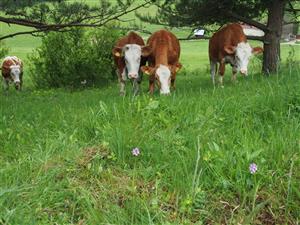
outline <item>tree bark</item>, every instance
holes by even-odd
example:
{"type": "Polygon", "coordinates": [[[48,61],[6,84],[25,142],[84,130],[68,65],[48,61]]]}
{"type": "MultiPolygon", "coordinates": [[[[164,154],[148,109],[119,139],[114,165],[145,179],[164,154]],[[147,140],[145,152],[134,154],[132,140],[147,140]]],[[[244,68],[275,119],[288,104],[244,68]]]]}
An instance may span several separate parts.
{"type": "Polygon", "coordinates": [[[285,6],[287,2],[286,0],[273,0],[268,9],[268,20],[267,24],[268,30],[265,31],[264,51],[263,58],[263,72],[267,74],[269,74],[276,73],[278,69],[280,61],[280,42],[282,31],[283,19],[285,6]]]}

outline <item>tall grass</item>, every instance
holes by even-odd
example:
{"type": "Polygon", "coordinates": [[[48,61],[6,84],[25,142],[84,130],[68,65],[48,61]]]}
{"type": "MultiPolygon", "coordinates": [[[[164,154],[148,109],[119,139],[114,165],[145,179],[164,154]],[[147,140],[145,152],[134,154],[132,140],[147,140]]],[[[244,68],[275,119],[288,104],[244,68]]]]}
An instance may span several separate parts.
{"type": "MultiPolygon", "coordinates": [[[[123,98],[119,97],[117,87],[113,85],[105,89],[92,89],[75,92],[67,92],[62,90],[37,91],[28,89],[21,93],[10,92],[8,96],[1,96],[0,121],[0,162],[1,166],[0,179],[0,221],[4,224],[108,224],[191,224],[197,221],[202,223],[251,224],[261,223],[294,224],[299,220],[299,134],[300,97],[299,92],[299,72],[295,65],[290,75],[288,69],[282,69],[277,77],[265,77],[258,73],[246,78],[240,78],[237,85],[226,82],[224,89],[213,89],[206,71],[201,69],[194,72],[185,71],[178,75],[177,90],[168,97],[144,94],[135,98],[130,95],[123,98]],[[252,161],[259,166],[256,174],[251,175],[248,168],[252,161]],[[135,158],[131,153],[133,147],[139,147],[142,153],[135,158]]],[[[144,81],[144,91],[147,85],[144,81]]]]}

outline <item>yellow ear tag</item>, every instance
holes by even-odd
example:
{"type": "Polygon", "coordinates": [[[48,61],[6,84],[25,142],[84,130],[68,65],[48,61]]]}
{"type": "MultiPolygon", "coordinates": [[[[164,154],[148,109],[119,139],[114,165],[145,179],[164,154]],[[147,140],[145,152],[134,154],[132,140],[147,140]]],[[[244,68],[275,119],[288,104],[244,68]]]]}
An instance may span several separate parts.
{"type": "Polygon", "coordinates": [[[121,55],[118,51],[117,53],[116,51],[115,56],[120,57],[121,55]]]}

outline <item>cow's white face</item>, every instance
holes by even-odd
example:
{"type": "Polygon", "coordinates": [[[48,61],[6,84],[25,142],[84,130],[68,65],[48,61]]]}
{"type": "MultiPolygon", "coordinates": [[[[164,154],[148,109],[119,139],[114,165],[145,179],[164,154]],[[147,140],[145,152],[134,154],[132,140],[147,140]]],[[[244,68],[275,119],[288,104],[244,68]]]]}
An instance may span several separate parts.
{"type": "Polygon", "coordinates": [[[14,65],[10,66],[10,74],[12,79],[15,84],[19,84],[20,82],[20,76],[21,70],[19,65],[14,65]]]}
{"type": "Polygon", "coordinates": [[[124,58],[126,65],[127,70],[129,79],[137,79],[139,75],[139,71],[141,59],[141,46],[136,44],[128,44],[123,47],[124,58]]]}
{"type": "Polygon", "coordinates": [[[159,65],[159,66],[156,70],[156,75],[155,75],[160,85],[160,94],[170,94],[170,88],[171,76],[171,72],[169,68],[169,67],[163,65],[159,65]]]}
{"type": "Polygon", "coordinates": [[[240,71],[242,74],[247,75],[247,69],[249,62],[249,60],[252,54],[252,49],[249,43],[242,42],[238,44],[235,50],[235,65],[234,65],[237,71],[240,71]]]}
{"type": "Polygon", "coordinates": [[[113,53],[115,57],[124,57],[126,68],[128,74],[128,78],[131,79],[136,79],[139,77],[140,61],[141,63],[142,48],[140,45],[134,44],[128,44],[123,47],[114,47],[113,51],[111,52],[113,53]]]}
{"type": "Polygon", "coordinates": [[[148,75],[155,77],[156,82],[157,80],[158,85],[160,88],[160,94],[170,94],[171,79],[173,75],[175,78],[176,73],[182,66],[178,61],[175,65],[171,65],[167,66],[160,64],[159,65],[155,67],[147,66],[143,66],[141,67],[141,71],[148,75]]]}

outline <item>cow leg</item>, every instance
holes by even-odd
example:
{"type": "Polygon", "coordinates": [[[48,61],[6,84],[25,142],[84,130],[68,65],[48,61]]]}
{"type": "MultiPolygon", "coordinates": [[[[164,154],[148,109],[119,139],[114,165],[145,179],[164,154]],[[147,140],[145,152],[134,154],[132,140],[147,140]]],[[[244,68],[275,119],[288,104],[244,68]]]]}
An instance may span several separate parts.
{"type": "Polygon", "coordinates": [[[232,82],[236,83],[237,70],[233,65],[232,70],[232,82]]]}
{"type": "Polygon", "coordinates": [[[124,67],[122,74],[121,72],[121,75],[119,79],[120,87],[120,96],[124,96],[125,94],[125,87],[126,75],[126,71],[124,67]]]}
{"type": "Polygon", "coordinates": [[[134,79],[133,86],[133,90],[134,92],[133,91],[134,96],[138,95],[140,91],[140,86],[142,81],[143,75],[141,71],[139,71],[139,75],[137,79],[135,81],[134,79]]]}
{"type": "Polygon", "coordinates": [[[20,86],[19,91],[23,90],[22,89],[23,81],[23,71],[20,76],[20,86]]]}
{"type": "Polygon", "coordinates": [[[7,94],[7,92],[9,88],[9,80],[8,80],[3,77],[3,89],[7,94]]]}
{"type": "Polygon", "coordinates": [[[225,71],[225,63],[223,62],[221,62],[219,68],[219,77],[220,75],[219,80],[220,84],[222,88],[224,87],[223,84],[223,79],[225,71]]]}
{"type": "Polygon", "coordinates": [[[176,88],[175,83],[176,77],[176,73],[174,73],[173,75],[172,73],[171,80],[171,87],[174,91],[176,88]]]}
{"type": "Polygon", "coordinates": [[[125,94],[125,81],[121,79],[120,78],[119,84],[120,82],[120,96],[124,96],[125,94]]]}
{"type": "Polygon", "coordinates": [[[149,93],[152,95],[154,92],[155,85],[153,84],[156,82],[152,81],[149,81],[149,93]]]}
{"type": "Polygon", "coordinates": [[[174,91],[176,89],[175,82],[175,78],[173,79],[171,79],[171,86],[174,91]]]}
{"type": "Polygon", "coordinates": [[[149,93],[152,95],[154,92],[155,85],[155,81],[153,80],[149,80],[149,93]]]}
{"type": "Polygon", "coordinates": [[[134,96],[138,95],[138,94],[140,90],[140,82],[137,82],[139,81],[135,79],[133,82],[133,94],[134,96]]]}
{"type": "Polygon", "coordinates": [[[214,87],[215,85],[215,77],[217,65],[217,63],[213,61],[210,61],[210,69],[211,77],[214,87]]]}
{"type": "Polygon", "coordinates": [[[149,93],[152,94],[154,93],[155,85],[155,76],[153,75],[152,74],[149,78],[149,93]]]}

